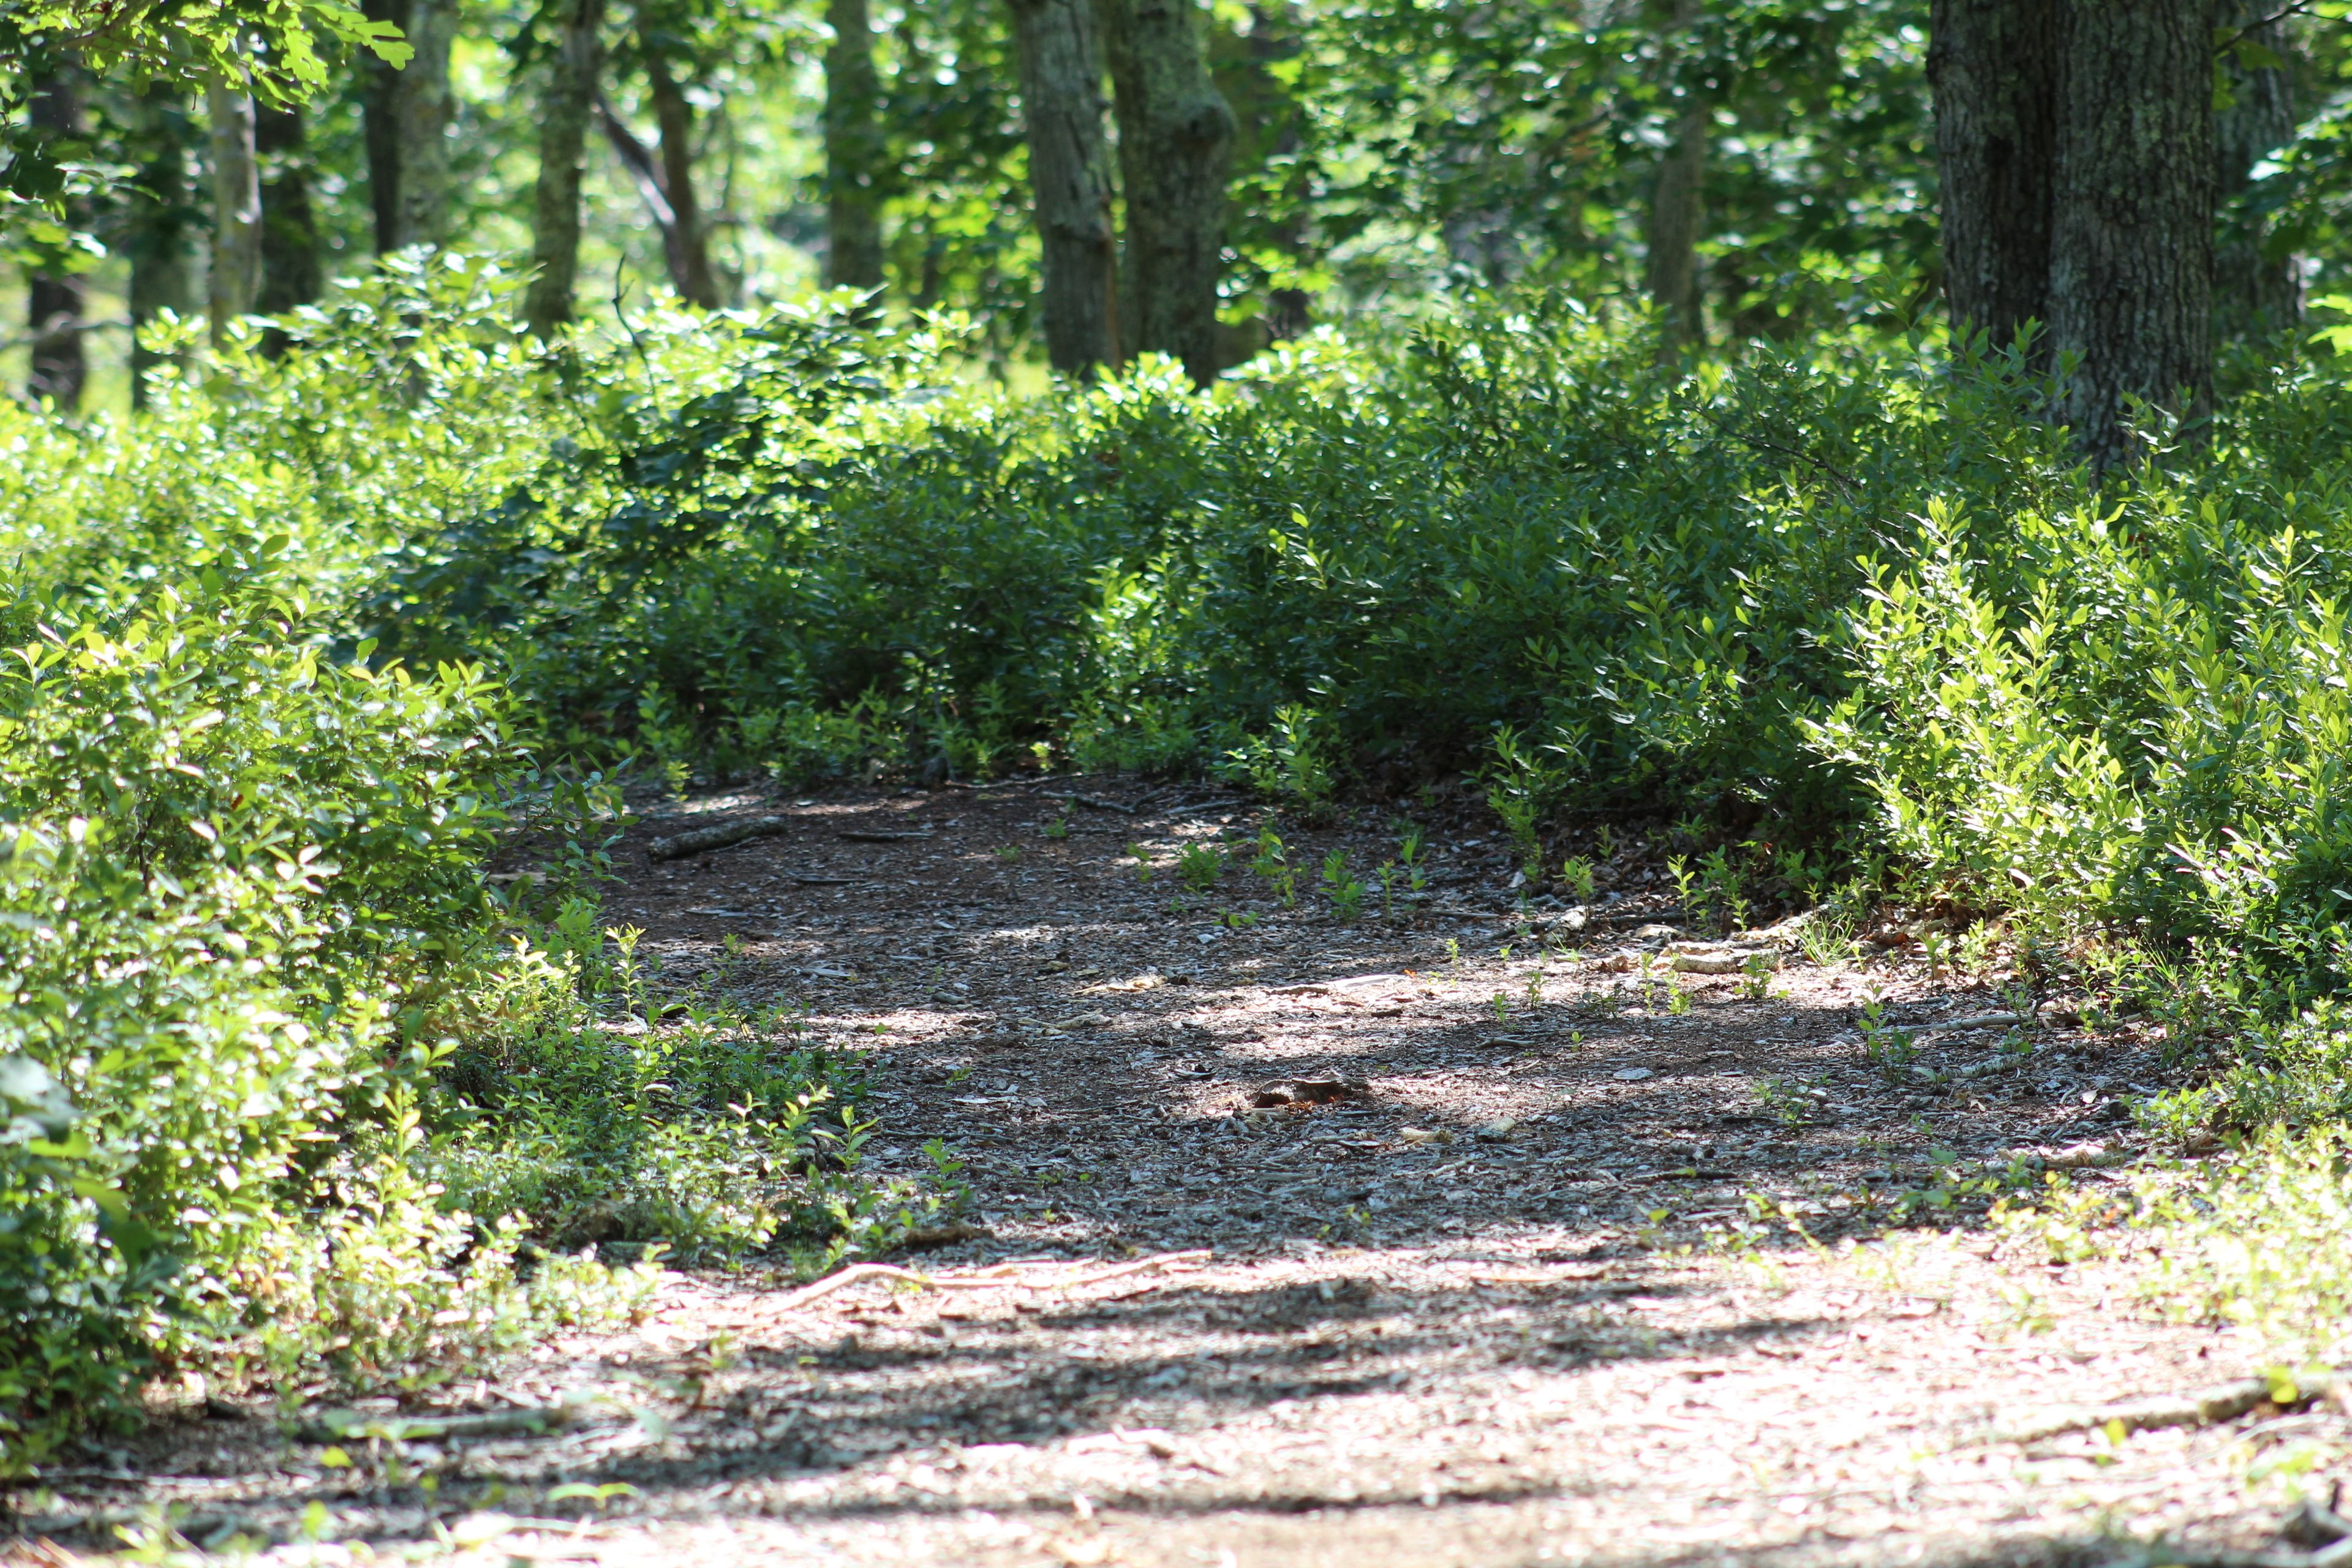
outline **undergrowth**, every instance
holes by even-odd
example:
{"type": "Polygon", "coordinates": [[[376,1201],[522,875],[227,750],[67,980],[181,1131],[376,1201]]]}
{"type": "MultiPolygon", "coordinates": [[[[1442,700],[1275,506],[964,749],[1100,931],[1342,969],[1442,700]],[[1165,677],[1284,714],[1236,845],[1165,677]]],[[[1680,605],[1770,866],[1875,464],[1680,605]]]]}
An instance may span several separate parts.
{"type": "MultiPolygon", "coordinates": [[[[618,334],[537,347],[512,331],[514,280],[486,261],[401,261],[282,324],[282,354],[245,332],[215,353],[184,333],[135,425],[1,409],[0,973],[0,1467],[23,1468],[175,1365],[232,1363],[284,1386],[417,1374],[575,1315],[634,1310],[648,1258],[777,1255],[812,1270],[924,1226],[957,1195],[950,1157],[919,1186],[860,1174],[859,1067],[779,1014],[670,986],[594,910],[623,771],[664,780],[969,777],[1036,769],[1210,771],[1315,819],[1353,791],[1394,797],[1444,783],[1488,804],[1528,884],[1591,898],[1633,850],[1607,824],[1651,818],[1692,923],[1728,928],[1823,902],[1805,942],[1833,955],[1891,902],[1937,963],[1961,963],[1999,927],[2042,979],[2057,967],[2156,1016],[2193,1089],[2148,1107],[2150,1126],[2187,1149],[2269,1127],[2342,1125],[2352,870],[2345,605],[2352,600],[2352,382],[2327,360],[2282,363],[2232,398],[2200,447],[2159,428],[2102,481],[2042,419],[2052,392],[2011,355],[1933,339],[1826,333],[1691,363],[1660,353],[1650,325],[1551,295],[1464,300],[1392,335],[1289,342],[1201,394],[1163,361],[1024,399],[964,374],[952,320],[877,330],[835,297],[757,314],[646,310],[618,334]],[[527,841],[549,881],[492,882],[488,858],[527,841]]],[[[1248,869],[1349,920],[1422,885],[1416,847],[1374,868],[1296,858],[1269,827],[1248,869]]],[[[2231,1189],[2293,1213],[2299,1191],[2243,1164],[2231,1189]]],[[[1241,866],[1195,856],[1177,874],[1202,894],[1241,866]]]]}

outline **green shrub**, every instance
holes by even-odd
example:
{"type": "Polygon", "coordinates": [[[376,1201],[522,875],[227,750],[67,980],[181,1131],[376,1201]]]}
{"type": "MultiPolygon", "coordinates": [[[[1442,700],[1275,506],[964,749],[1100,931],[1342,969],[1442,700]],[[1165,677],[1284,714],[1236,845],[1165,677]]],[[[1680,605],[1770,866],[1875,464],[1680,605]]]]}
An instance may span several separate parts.
{"type": "Polygon", "coordinates": [[[21,1107],[0,1150],[0,1373],[28,1431],[107,1404],[184,1331],[183,1275],[268,1228],[304,1153],[382,1091],[403,1050],[392,1017],[402,983],[491,913],[476,864],[503,816],[498,802],[520,763],[497,694],[475,670],[447,669],[428,679],[325,660],[304,607],[276,571],[277,541],[246,542],[189,581],[138,595],[101,616],[37,626],[0,666],[0,1042],[21,1107]]]}

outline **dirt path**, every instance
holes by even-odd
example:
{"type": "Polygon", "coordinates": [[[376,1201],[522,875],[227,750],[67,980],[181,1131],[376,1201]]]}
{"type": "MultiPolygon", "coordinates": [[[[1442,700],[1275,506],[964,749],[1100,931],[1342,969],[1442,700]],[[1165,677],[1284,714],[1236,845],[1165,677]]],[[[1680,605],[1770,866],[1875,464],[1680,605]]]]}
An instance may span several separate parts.
{"type": "MultiPolygon", "coordinates": [[[[1362,876],[1395,850],[1378,821],[1291,835],[1297,908],[1235,868],[1205,894],[1178,887],[1181,847],[1256,831],[1242,803],[1135,786],[1066,807],[1035,789],[704,801],[638,830],[609,917],[643,926],[674,979],[711,964],[730,932],[745,944],[728,983],[755,999],[805,997],[819,1035],[877,1050],[882,1166],[914,1169],[934,1136],[965,1158],[981,1237],[905,1262],[954,1275],[1014,1258],[1034,1288],[919,1291],[866,1282],[786,1312],[786,1284],[749,1276],[679,1278],[642,1333],[562,1342],[501,1379],[442,1393],[476,1410],[571,1397],[593,1413],[562,1434],[409,1446],[404,1472],[331,1471],[258,1422],[182,1421],[58,1487],[37,1519],[69,1543],[165,1500],[188,1541],[270,1542],[291,1562],[450,1552],[480,1562],[1321,1564],[2110,1562],[2155,1531],[2259,1546],[2280,1516],[2280,1443],[2322,1476],[2352,1447],[2338,1414],[2110,1440],[2098,1433],[2022,1447],[1990,1440],[1996,1420],[2042,1405],[2185,1389],[2249,1370],[2230,1338],[2132,1312],[2126,1281],[2004,1256],[1971,1224],[1864,1247],[1901,1204],[1972,1196],[1939,1173],[2022,1148],[2052,1152],[2119,1135],[2122,1094],[2154,1082],[2154,1056],[2131,1036],[2038,1031],[2030,1064],[1930,1095],[1865,1062],[1856,1008],[1881,991],[1890,1021],[1927,1028],[2000,1011],[1997,997],[1907,974],[1790,964],[1757,997],[1752,976],[1685,977],[1687,1009],[1606,963],[1672,902],[1629,853],[1620,895],[1578,931],[1556,907],[1511,914],[1499,844],[1429,810],[1433,913],[1336,921],[1316,880],[1333,847],[1362,876]],[[775,809],[791,831],[661,868],[642,858],[650,836],[775,809]]],[[[1946,1067],[1999,1063],[2000,1025],[1926,1038],[1946,1067]]]]}

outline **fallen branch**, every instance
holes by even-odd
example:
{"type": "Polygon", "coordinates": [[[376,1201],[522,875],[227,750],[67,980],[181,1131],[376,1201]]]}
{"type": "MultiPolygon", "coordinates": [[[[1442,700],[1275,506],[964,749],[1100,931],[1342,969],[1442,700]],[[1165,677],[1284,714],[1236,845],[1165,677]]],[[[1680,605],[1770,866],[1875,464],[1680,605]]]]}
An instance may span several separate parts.
{"type": "Polygon", "coordinates": [[[2307,1499],[2282,1531],[2289,1540],[2301,1543],[2315,1543],[2307,1551],[2239,1552],[2225,1549],[2205,1550],[2158,1548],[2105,1564],[2104,1568],[2338,1568],[2352,1562],[2352,1521],[2336,1513],[2333,1508],[2307,1499]]]}
{"type": "Polygon", "coordinates": [[[332,1411],[296,1426],[296,1436],[304,1441],[321,1442],[377,1438],[393,1441],[544,1434],[569,1425],[572,1413],[567,1405],[436,1416],[376,1416],[351,1411],[332,1411]]]}
{"type": "Polygon", "coordinates": [[[866,842],[892,842],[929,839],[935,836],[930,830],[904,831],[891,830],[845,830],[837,833],[835,837],[845,841],[866,842]]]}
{"type": "Polygon", "coordinates": [[[1139,807],[1102,798],[1073,792],[1058,792],[1047,791],[1046,798],[1058,799],[1096,809],[1110,811],[1133,816],[1138,814],[1139,807]]]}
{"type": "Polygon", "coordinates": [[[2281,1404],[2298,1404],[2326,1396],[2346,1384],[2341,1373],[2329,1370],[2272,1380],[2248,1378],[2178,1394],[2158,1395],[2099,1405],[2053,1407],[1996,1428],[1990,1440],[2000,1443],[2030,1443],[2069,1433],[2118,1427],[2126,1433],[2170,1427],[2200,1426],[2235,1419],[2283,1393],[2291,1396],[2281,1404]]]}
{"type": "Polygon", "coordinates": [[[774,1306],[778,1312],[792,1312],[853,1285],[884,1279],[924,1289],[960,1290],[1007,1288],[1037,1290],[1075,1289],[1210,1258],[1210,1250],[1200,1249],[1160,1255],[1080,1276],[1042,1279],[1016,1277],[1011,1272],[1025,1265],[1003,1264],[965,1275],[933,1275],[880,1263],[857,1264],[789,1294],[774,1306]]]}
{"type": "Polygon", "coordinates": [[[750,821],[699,829],[654,839],[648,847],[648,858],[657,861],[678,858],[729,847],[753,838],[778,835],[787,830],[791,824],[783,816],[767,816],[750,821]]]}

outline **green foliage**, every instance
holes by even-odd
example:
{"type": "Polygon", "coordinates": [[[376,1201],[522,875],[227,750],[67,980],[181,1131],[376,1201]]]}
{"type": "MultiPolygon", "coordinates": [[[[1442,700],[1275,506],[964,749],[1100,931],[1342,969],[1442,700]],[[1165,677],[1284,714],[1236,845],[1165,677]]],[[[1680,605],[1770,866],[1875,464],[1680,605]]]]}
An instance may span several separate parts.
{"type": "Polygon", "coordinates": [[[1177,869],[1180,880],[1192,891],[1205,893],[1213,888],[1222,876],[1225,864],[1224,854],[1213,844],[1197,843],[1185,846],[1179,853],[1177,869]]]}

